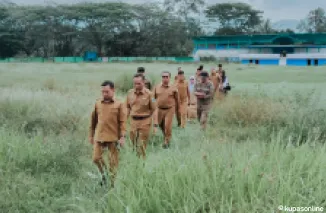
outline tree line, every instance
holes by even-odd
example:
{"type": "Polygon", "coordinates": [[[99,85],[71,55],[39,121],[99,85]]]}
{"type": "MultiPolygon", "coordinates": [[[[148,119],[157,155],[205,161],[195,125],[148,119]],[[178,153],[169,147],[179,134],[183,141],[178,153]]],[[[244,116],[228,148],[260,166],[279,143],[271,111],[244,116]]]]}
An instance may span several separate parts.
{"type": "MultiPolygon", "coordinates": [[[[279,32],[293,33],[292,30],[279,31],[273,28],[270,19],[263,19],[263,11],[256,10],[246,3],[219,3],[205,7],[205,0],[165,0],[163,4],[152,3],[140,4],[130,4],[118,2],[102,3],[83,3],[70,5],[20,6],[8,2],[0,4],[0,58],[19,56],[29,57],[82,56],[85,51],[95,51],[101,56],[185,56],[191,54],[193,48],[192,39],[195,36],[207,35],[207,29],[201,20],[206,19],[215,29],[213,34],[218,35],[251,34],[281,33],[279,32]]],[[[299,29],[305,32],[323,32],[326,28],[326,19],[325,12],[321,7],[308,14],[307,18],[300,22],[299,29]]]]}

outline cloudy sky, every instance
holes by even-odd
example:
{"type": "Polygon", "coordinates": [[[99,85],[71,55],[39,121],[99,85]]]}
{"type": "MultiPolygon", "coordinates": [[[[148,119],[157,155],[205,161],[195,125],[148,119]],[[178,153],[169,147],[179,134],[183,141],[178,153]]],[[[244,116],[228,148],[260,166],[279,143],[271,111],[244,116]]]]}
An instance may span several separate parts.
{"type": "MultiPolygon", "coordinates": [[[[326,0],[230,0],[230,2],[240,1],[248,3],[255,8],[265,11],[264,16],[271,19],[275,21],[286,19],[300,19],[306,16],[309,11],[318,7],[326,8],[326,0]]],[[[41,4],[50,0],[11,0],[14,2],[20,4],[41,4]]],[[[61,3],[75,3],[80,2],[85,0],[52,0],[52,2],[61,3]]],[[[205,0],[209,4],[219,3],[222,2],[227,2],[224,0],[205,0]]],[[[147,0],[119,0],[125,2],[144,2],[147,0]]],[[[111,0],[88,0],[88,2],[92,1],[93,2],[98,2],[109,1],[111,0]]],[[[159,0],[157,1],[163,1],[159,0]]]]}

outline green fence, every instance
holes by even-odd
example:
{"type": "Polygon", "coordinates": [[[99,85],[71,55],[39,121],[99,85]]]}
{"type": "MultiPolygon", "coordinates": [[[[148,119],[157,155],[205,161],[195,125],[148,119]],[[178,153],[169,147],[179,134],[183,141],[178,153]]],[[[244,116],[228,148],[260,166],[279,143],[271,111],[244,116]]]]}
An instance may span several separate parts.
{"type": "MultiPolygon", "coordinates": [[[[191,57],[103,57],[98,58],[96,62],[104,62],[102,63],[111,62],[138,62],[136,61],[143,62],[157,62],[159,61],[164,62],[162,61],[169,62],[193,62],[195,58],[191,57]]],[[[48,58],[35,57],[31,58],[9,58],[1,59],[0,57],[0,62],[7,63],[9,62],[14,63],[42,63],[46,62],[65,63],[76,63],[87,62],[89,61],[84,61],[84,57],[60,57],[48,58]]]]}

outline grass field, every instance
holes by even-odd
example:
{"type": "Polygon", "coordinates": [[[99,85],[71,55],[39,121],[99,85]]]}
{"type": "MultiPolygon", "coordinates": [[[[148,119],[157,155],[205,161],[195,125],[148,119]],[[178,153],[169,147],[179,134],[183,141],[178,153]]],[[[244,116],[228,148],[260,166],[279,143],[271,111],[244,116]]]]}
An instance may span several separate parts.
{"type": "MultiPolygon", "coordinates": [[[[282,205],[290,207],[326,207],[325,193],[326,183],[326,150],[324,144],[326,137],[326,71],[324,67],[266,67],[235,65],[224,65],[233,88],[230,95],[224,101],[216,103],[210,117],[209,128],[205,133],[200,131],[197,124],[189,124],[185,130],[180,130],[174,125],[171,149],[167,150],[161,148],[162,135],[152,137],[147,151],[148,157],[144,166],[129,146],[125,146],[121,151],[121,160],[115,189],[101,188],[98,184],[100,178],[96,167],[91,161],[92,147],[87,141],[87,132],[90,113],[95,100],[100,96],[100,85],[103,80],[115,80],[118,88],[117,97],[124,100],[125,95],[124,91],[130,84],[130,79],[138,66],[145,66],[148,74],[152,80],[159,81],[161,70],[169,70],[175,75],[178,66],[182,66],[188,77],[194,73],[198,65],[158,64],[1,64],[0,69],[0,213],[72,212],[97,213],[144,213],[167,212],[171,213],[256,212],[280,212],[277,206],[282,205]]],[[[211,65],[205,64],[205,68],[209,69],[211,65]]]]}

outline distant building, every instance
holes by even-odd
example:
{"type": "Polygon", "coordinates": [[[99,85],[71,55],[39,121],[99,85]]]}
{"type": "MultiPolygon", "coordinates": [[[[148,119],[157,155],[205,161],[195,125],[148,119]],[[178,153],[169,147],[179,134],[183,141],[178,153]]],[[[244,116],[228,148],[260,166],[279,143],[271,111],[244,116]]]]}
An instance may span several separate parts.
{"type": "Polygon", "coordinates": [[[226,58],[231,61],[238,61],[244,64],[249,64],[249,63],[265,65],[281,65],[308,66],[312,65],[316,66],[321,65],[326,65],[326,33],[321,33],[317,34],[279,34],[257,35],[245,35],[223,36],[214,36],[196,37],[193,39],[194,43],[194,48],[193,55],[196,60],[198,60],[202,57],[226,58]]]}

